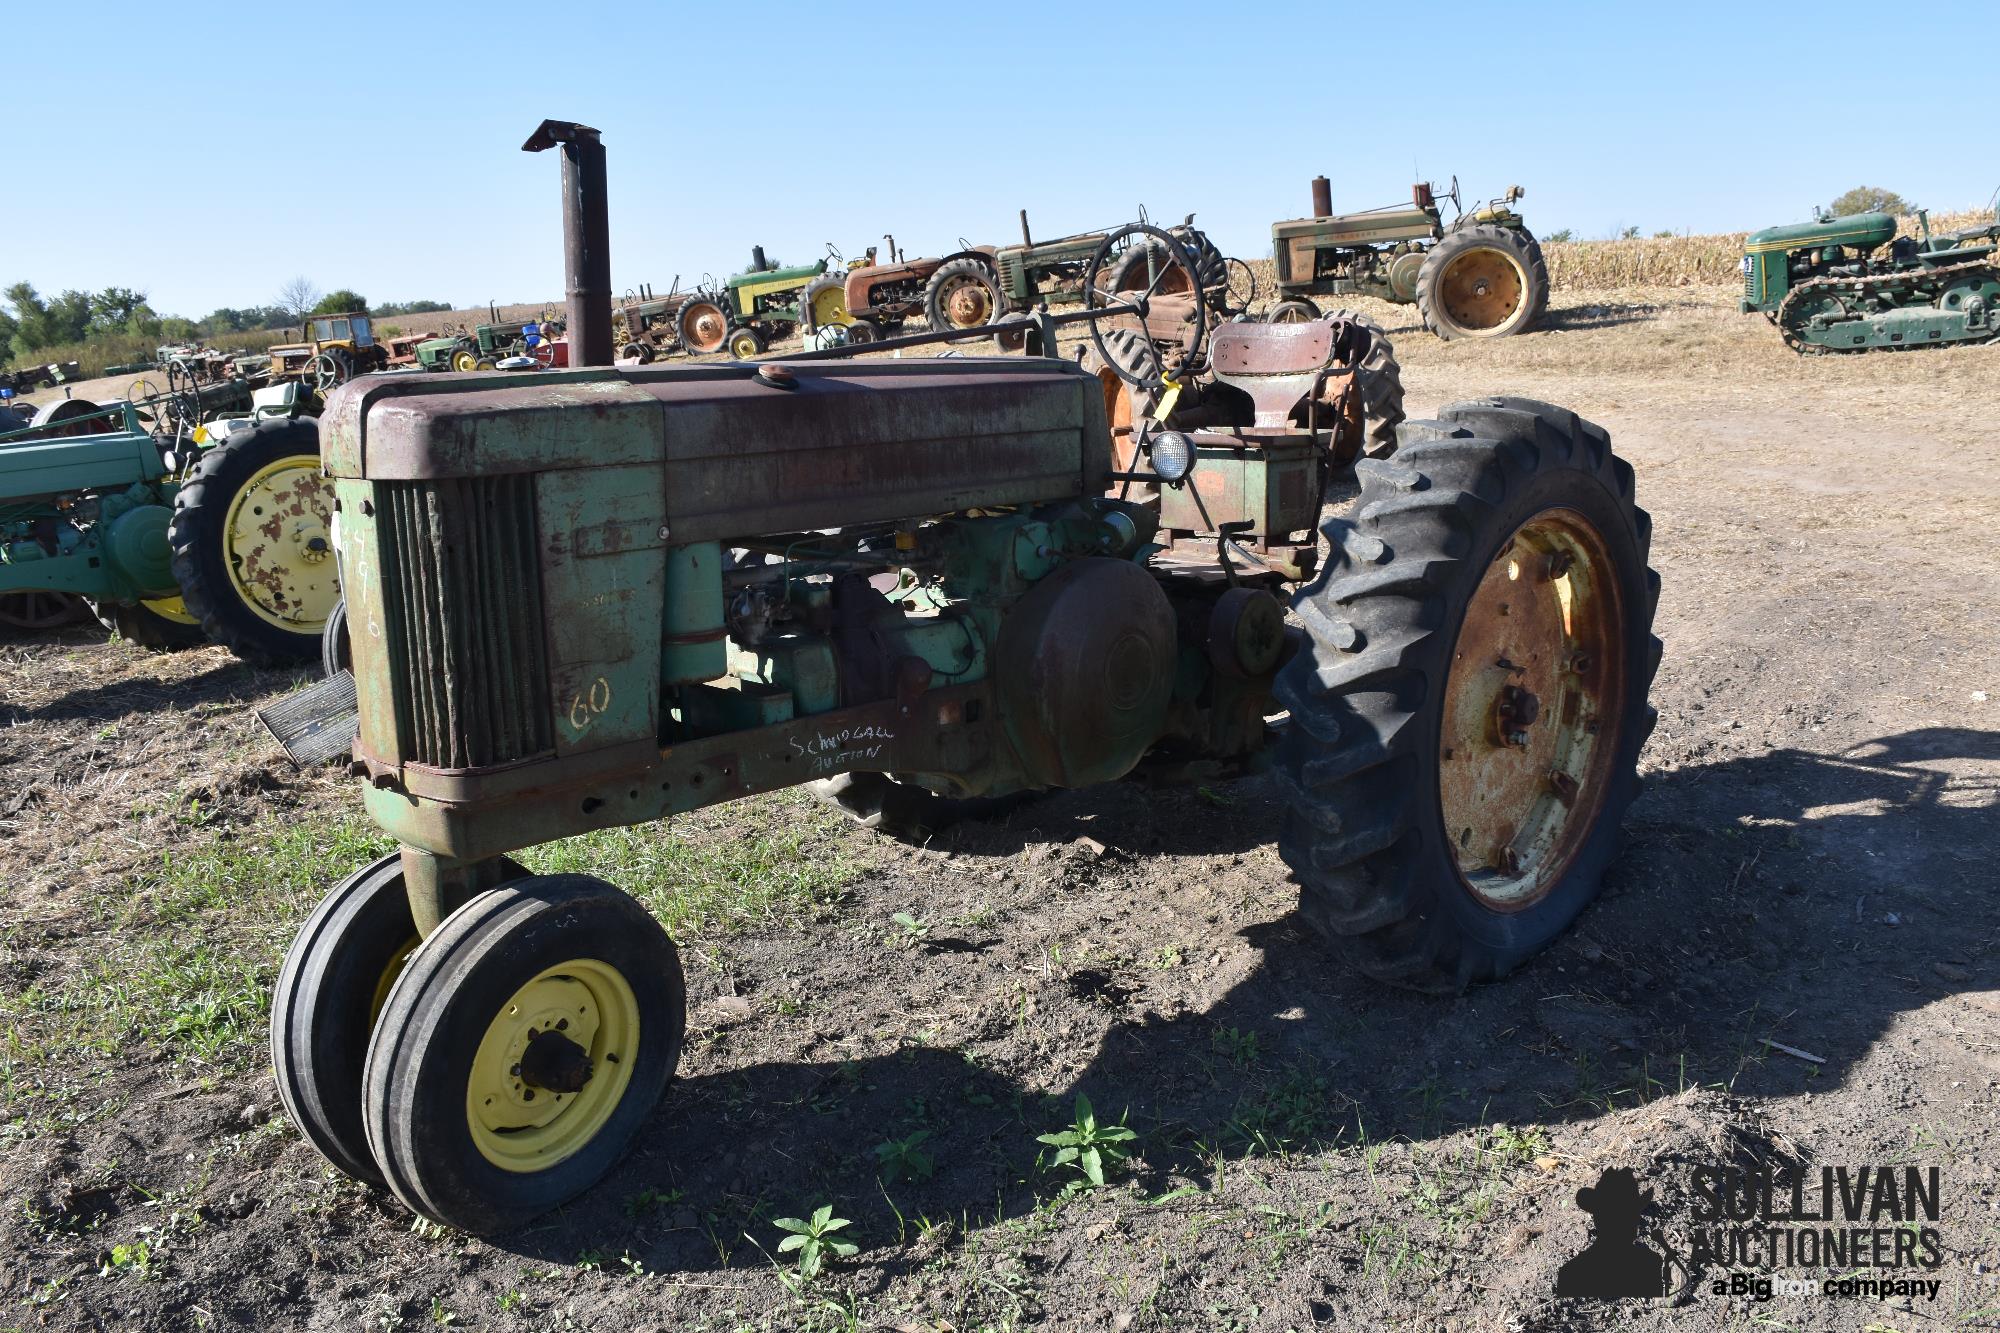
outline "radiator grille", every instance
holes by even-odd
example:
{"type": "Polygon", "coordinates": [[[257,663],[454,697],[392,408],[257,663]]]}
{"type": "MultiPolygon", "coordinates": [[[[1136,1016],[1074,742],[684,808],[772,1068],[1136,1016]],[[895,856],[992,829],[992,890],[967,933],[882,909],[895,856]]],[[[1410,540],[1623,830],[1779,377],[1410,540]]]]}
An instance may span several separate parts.
{"type": "Polygon", "coordinates": [[[496,766],[553,750],[533,478],[523,474],[498,477],[376,483],[384,574],[384,597],[400,753],[404,761],[451,769],[496,766]]]}

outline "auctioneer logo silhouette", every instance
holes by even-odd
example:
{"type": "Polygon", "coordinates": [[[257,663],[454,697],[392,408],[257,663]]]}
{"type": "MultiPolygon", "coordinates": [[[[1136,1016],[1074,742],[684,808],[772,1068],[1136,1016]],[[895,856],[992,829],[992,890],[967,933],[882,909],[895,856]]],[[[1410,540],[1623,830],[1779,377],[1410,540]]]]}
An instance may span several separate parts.
{"type": "Polygon", "coordinates": [[[1577,1205],[1594,1217],[1594,1237],[1587,1248],[1560,1268],[1555,1289],[1559,1297],[1598,1298],[1658,1298],[1666,1294],[1665,1259],[1638,1240],[1641,1214],[1654,1203],[1651,1192],[1640,1193],[1633,1170],[1626,1168],[1605,1169],[1596,1185],[1578,1190],[1577,1205]]]}

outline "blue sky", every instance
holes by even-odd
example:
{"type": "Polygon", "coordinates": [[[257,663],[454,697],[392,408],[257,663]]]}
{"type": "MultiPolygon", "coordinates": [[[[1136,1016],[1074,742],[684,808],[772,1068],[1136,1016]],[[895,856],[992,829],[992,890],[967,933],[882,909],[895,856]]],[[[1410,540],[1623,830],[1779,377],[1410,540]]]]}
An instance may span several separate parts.
{"type": "Polygon", "coordinates": [[[1265,255],[1271,221],[1307,213],[1309,177],[1328,174],[1338,209],[1406,199],[1411,179],[1460,177],[1470,197],[1522,183],[1530,226],[1600,237],[1618,226],[1728,231],[1808,218],[1810,207],[1857,183],[1883,185],[1936,208],[1980,205],[2000,185],[1987,82],[1954,70],[1952,52],[2000,50],[2000,5],[1534,3],[1318,4],[969,5],[740,3],[213,5],[10,5],[5,25],[10,159],[0,225],[0,285],[25,278],[44,291],[122,285],[149,290],[157,310],[197,317],[220,305],[267,304],[294,274],[375,300],[559,300],[562,283],[555,159],[518,148],[545,115],[597,125],[609,150],[615,286],[739,270],[755,241],[786,263],[812,259],[831,240],[851,256],[891,231],[912,255],[1015,236],[1021,206],[1044,236],[1117,223],[1143,203],[1157,220],[1193,212],[1228,254],[1265,255]]]}

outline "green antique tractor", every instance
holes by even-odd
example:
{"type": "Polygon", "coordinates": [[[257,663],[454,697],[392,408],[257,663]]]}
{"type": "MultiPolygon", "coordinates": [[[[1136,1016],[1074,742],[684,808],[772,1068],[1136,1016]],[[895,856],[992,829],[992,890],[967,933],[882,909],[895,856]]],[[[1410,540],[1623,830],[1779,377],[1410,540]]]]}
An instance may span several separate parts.
{"type": "Polygon", "coordinates": [[[1400,304],[1416,303],[1425,326],[1443,339],[1500,337],[1532,330],[1546,312],[1550,281],[1540,246],[1512,206],[1525,193],[1519,186],[1469,214],[1460,207],[1456,179],[1445,195],[1459,212],[1453,222],[1444,221],[1434,186],[1414,185],[1411,204],[1335,216],[1327,177],[1312,181],[1314,217],[1273,224],[1272,235],[1279,302],[1267,316],[1274,321],[1317,319],[1320,312],[1312,297],[1360,294],[1400,304]]]}
{"type": "MultiPolygon", "coordinates": [[[[287,951],[272,1004],[273,1059],[286,1107],[308,1141],[350,1176],[383,1184],[418,1214],[477,1233],[504,1230],[563,1203],[606,1174],[648,1123],[677,1066],[687,1015],[675,944],[639,902],[597,877],[529,874],[511,855],[530,846],[802,784],[882,830],[932,828],[984,799],[1151,776],[1271,770],[1285,812],[1280,848],[1333,964],[1432,992],[1506,974],[1562,932],[1597,894],[1634,794],[1657,656],[1649,521],[1605,432],[1563,409],[1522,399],[1479,398],[1401,426],[1394,458],[1361,460],[1354,504],[1328,513],[1330,482],[1359,451],[1350,362],[1369,341],[1333,322],[1223,325],[1206,357],[1199,300],[1181,295],[1187,363],[1211,366],[1211,394],[1246,406],[1184,431],[1143,416],[1115,437],[1101,378],[1056,357],[780,361],[453,377],[375,376],[336,391],[323,423],[339,562],[353,624],[350,686],[360,711],[350,770],[366,809],[400,847],[336,885],[287,951]]],[[[596,132],[551,122],[529,143],[565,143],[565,182],[603,178],[596,132]]],[[[1151,328],[1150,292],[1098,311],[1151,328]]],[[[1085,292],[1101,293],[1109,237],[1081,267],[1085,292]]],[[[1103,357],[1152,402],[1164,380],[1103,357]]]]}
{"type": "MultiPolygon", "coordinates": [[[[217,640],[248,660],[265,663],[306,661],[318,656],[323,626],[339,595],[329,529],[330,495],[319,473],[317,424],[282,410],[268,418],[240,417],[197,426],[202,400],[179,394],[100,408],[87,403],[55,424],[0,433],[0,602],[37,597],[81,597],[104,624],[142,647],[179,648],[217,640]]],[[[260,392],[281,396],[289,386],[272,386],[260,392]]]]}
{"type": "Polygon", "coordinates": [[[293,1117],[327,1157],[435,1219],[476,1232],[503,1229],[556,1205],[602,1176],[646,1123],[678,1060],[685,996],[674,947],[643,909],[611,885],[581,876],[528,876],[508,854],[526,846],[815,780],[872,823],[934,816],[939,803],[1112,781],[1147,764],[1273,765],[1289,812],[1282,848],[1336,960],[1388,979],[1438,990],[1506,972],[1562,930],[1595,894],[1632,794],[1655,655],[1646,521],[1602,432],[1555,408],[1506,398],[1464,403],[1405,429],[1396,459],[1362,464],[1359,507],[1327,527],[1332,557],[1312,571],[1316,454],[1283,430],[1145,436],[1121,473],[1093,380],[1065,361],[1007,360],[525,373],[511,382],[365,381],[336,396],[326,446],[351,615],[380,629],[352,641],[364,803],[403,848],[340,884],[289,951],[274,1003],[274,1058],[293,1117]]]}
{"type": "Polygon", "coordinates": [[[546,354],[553,338],[562,336],[562,321],[545,312],[537,320],[501,321],[495,307],[489,306],[489,321],[467,328],[450,329],[440,336],[418,342],[414,348],[415,363],[424,370],[466,372],[494,369],[501,360],[527,355],[546,354]]]}
{"type": "Polygon", "coordinates": [[[1748,236],[1742,265],[1745,287],[1739,310],[1764,312],[1795,352],[1810,354],[1992,341],[2000,337],[2000,214],[1991,222],[1934,237],[1926,211],[1919,211],[1919,237],[1899,237],[1896,217],[1880,212],[1818,217],[1814,222],[1770,227],[1748,236]]]}
{"type": "MultiPolygon", "coordinates": [[[[930,268],[923,299],[925,317],[932,330],[961,330],[1002,323],[1020,325],[1029,310],[1085,304],[1084,272],[1111,232],[1095,231],[1036,241],[1025,208],[1019,215],[1022,239],[1017,246],[965,246],[940,260],[924,261],[930,268]]],[[[1150,288],[1165,296],[1201,291],[1204,305],[1214,315],[1229,317],[1246,311],[1256,289],[1247,264],[1225,258],[1189,217],[1151,242],[1126,249],[1107,273],[1109,289],[1132,291],[1150,288]],[[1188,275],[1173,254],[1183,254],[1196,271],[1188,275]],[[1161,266],[1171,270],[1164,281],[1152,281],[1161,266]]],[[[1020,350],[1023,331],[1017,327],[995,335],[1002,351],[1020,350]]],[[[1139,227],[1148,226],[1141,208],[1139,227]]]]}
{"type": "Polygon", "coordinates": [[[824,258],[811,265],[783,266],[767,258],[761,245],[753,247],[751,267],[728,278],[719,291],[694,293],[680,305],[676,316],[681,345],[692,354],[710,354],[725,350],[739,360],[761,354],[773,342],[788,336],[800,323],[802,296],[808,286],[827,272],[829,260],[824,258]]]}

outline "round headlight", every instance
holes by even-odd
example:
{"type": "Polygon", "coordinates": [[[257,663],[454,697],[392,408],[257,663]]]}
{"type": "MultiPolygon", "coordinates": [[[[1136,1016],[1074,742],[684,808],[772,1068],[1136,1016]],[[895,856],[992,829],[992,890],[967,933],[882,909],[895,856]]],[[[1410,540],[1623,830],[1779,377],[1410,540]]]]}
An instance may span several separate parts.
{"type": "Polygon", "coordinates": [[[1154,472],[1162,481],[1173,484],[1183,481],[1194,468],[1196,457],[1194,442],[1185,434],[1177,431],[1164,431],[1150,437],[1147,444],[1150,461],[1154,472]]]}

